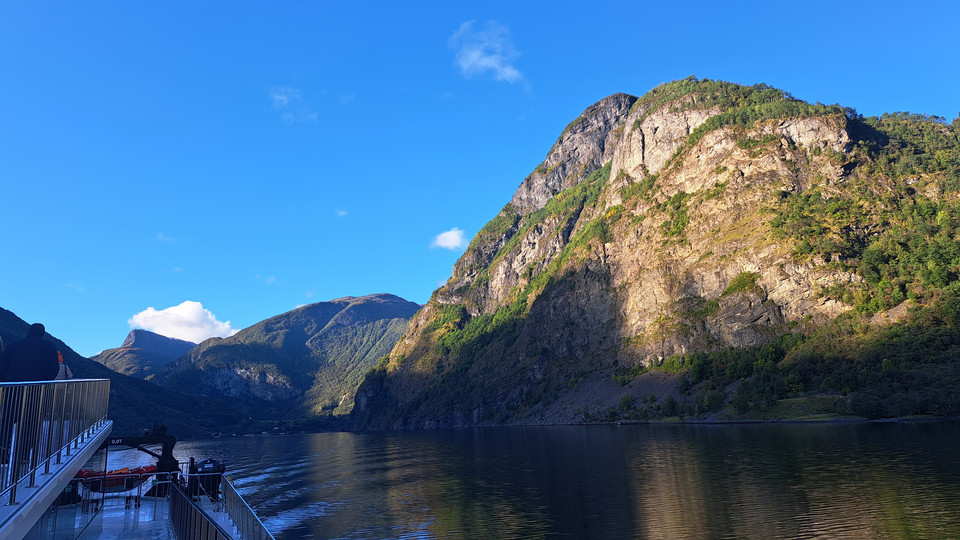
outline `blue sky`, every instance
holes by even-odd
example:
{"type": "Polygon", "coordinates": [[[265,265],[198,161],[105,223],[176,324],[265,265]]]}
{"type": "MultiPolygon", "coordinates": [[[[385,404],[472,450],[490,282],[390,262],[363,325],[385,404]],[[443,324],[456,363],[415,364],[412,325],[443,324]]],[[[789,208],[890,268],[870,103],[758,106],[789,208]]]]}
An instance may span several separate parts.
{"type": "Polygon", "coordinates": [[[40,322],[84,356],[119,345],[133,324],[182,337],[235,331],[306,303],[387,291],[422,304],[449,274],[464,245],[509,199],[523,178],[540,162],[565,125],[589,105],[616,91],[640,95],[658,84],[692,75],[750,84],[765,82],[806,100],[848,105],[867,115],[906,110],[954,118],[959,114],[960,42],[954,35],[960,12],[955,2],[512,2],[46,2],[7,0],[0,4],[0,190],[3,255],[0,264],[0,305],[30,322],[40,322]]]}

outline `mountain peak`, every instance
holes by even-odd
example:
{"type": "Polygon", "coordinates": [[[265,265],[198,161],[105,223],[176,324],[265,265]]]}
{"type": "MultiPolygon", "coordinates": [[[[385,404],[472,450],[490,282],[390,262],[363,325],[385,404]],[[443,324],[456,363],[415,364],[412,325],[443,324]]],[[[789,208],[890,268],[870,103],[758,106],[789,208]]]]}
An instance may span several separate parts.
{"type": "Polygon", "coordinates": [[[140,348],[149,350],[152,352],[168,355],[173,355],[174,358],[184,354],[196,345],[196,343],[161,335],[154,332],[142,329],[133,329],[129,333],[121,345],[120,348],[140,348]]]}
{"type": "Polygon", "coordinates": [[[637,97],[622,93],[617,93],[600,100],[589,107],[564,129],[558,140],[546,157],[522,183],[511,201],[513,208],[523,214],[542,209],[549,199],[561,191],[576,185],[612,158],[612,152],[624,124],[637,97]]]}
{"type": "Polygon", "coordinates": [[[127,336],[120,347],[103,351],[91,359],[119,373],[136,377],[143,378],[151,374],[164,365],[185,354],[197,345],[188,341],[167,337],[144,329],[133,329],[127,336]]]}

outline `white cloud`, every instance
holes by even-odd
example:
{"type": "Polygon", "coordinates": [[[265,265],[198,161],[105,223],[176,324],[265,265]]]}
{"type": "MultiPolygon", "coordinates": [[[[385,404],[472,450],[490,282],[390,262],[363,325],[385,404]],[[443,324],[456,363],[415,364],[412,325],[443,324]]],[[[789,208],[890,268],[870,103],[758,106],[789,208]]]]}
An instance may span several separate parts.
{"type": "Polygon", "coordinates": [[[302,102],[302,93],[299,89],[283,86],[281,87],[274,87],[269,89],[269,95],[272,100],[274,108],[281,109],[287,106],[292,102],[302,102]]]}
{"type": "Polygon", "coordinates": [[[235,334],[237,330],[232,329],[229,321],[223,322],[218,321],[213,313],[203,307],[200,302],[190,301],[185,301],[179,305],[160,310],[150,307],[132,316],[128,321],[131,328],[142,328],[165,336],[198,343],[211,337],[227,337],[235,334]]]}
{"type": "Polygon", "coordinates": [[[355,93],[351,93],[340,96],[340,103],[342,104],[346,104],[352,101],[356,98],[356,93],[354,92],[355,93]]]}
{"type": "Polygon", "coordinates": [[[273,108],[281,112],[280,118],[287,124],[313,122],[318,122],[318,113],[313,110],[310,106],[304,103],[301,90],[285,86],[269,88],[268,93],[271,100],[273,108]]]}
{"type": "Polygon", "coordinates": [[[436,236],[433,240],[430,247],[434,248],[438,247],[451,250],[460,249],[466,247],[467,243],[463,231],[455,227],[452,229],[436,236]]]}
{"type": "Polygon", "coordinates": [[[308,108],[301,108],[294,112],[283,113],[281,117],[284,122],[289,124],[315,122],[318,120],[318,113],[315,112],[308,108]]]}
{"type": "Polygon", "coordinates": [[[260,280],[263,281],[268,284],[272,284],[277,282],[277,278],[274,276],[266,276],[262,274],[257,274],[255,277],[256,280],[260,280]]]}
{"type": "Polygon", "coordinates": [[[161,232],[162,233],[158,233],[156,237],[158,241],[165,243],[173,243],[177,242],[177,239],[173,237],[168,236],[161,232]]]}
{"type": "Polygon", "coordinates": [[[348,215],[348,211],[340,209],[335,210],[336,217],[344,217],[348,215]]]}
{"type": "Polygon", "coordinates": [[[460,69],[462,75],[468,78],[477,75],[488,75],[498,81],[517,82],[523,79],[522,73],[514,66],[514,62],[519,56],[510,37],[508,28],[494,21],[488,21],[481,27],[475,26],[476,20],[463,23],[449,39],[449,45],[456,50],[455,60],[460,69]]]}

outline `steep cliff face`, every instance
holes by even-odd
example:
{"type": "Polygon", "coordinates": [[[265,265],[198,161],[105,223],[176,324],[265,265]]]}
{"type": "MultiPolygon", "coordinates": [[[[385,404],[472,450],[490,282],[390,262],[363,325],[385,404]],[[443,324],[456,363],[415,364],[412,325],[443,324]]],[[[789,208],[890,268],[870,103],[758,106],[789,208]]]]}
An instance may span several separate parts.
{"type": "Polygon", "coordinates": [[[152,380],[166,387],[200,395],[220,397],[257,414],[286,418],[324,414],[346,414],[353,407],[353,394],[363,374],[393,347],[410,317],[420,306],[392,295],[379,294],[362,297],[350,297],[312,304],[266,320],[243,330],[228,338],[207,340],[176,361],[164,367],[152,380]]]}
{"type": "Polygon", "coordinates": [[[543,162],[522,182],[510,203],[523,214],[543,208],[547,201],[559,192],[577,185],[591,172],[599,168],[612,157],[617,141],[621,136],[625,120],[637,98],[626,94],[620,93],[604,99],[588,108],[566,128],[543,162]]]}
{"type": "MultiPolygon", "coordinates": [[[[767,86],[745,87],[710,81],[687,80],[663,86],[640,98],[618,94],[596,103],[569,125],[542,163],[521,185],[509,204],[478,234],[455,267],[451,279],[412,320],[388,360],[371,374],[358,393],[354,417],[358,428],[410,428],[510,422],[529,423],[582,421],[584,404],[612,405],[625,391],[608,382],[624,369],[658,365],[689,353],[758,347],[787,332],[822,325],[854,307],[835,291],[858,288],[863,279],[856,265],[845,263],[880,230],[884,219],[849,224],[827,219],[819,226],[825,240],[812,254],[781,215],[793,200],[849,199],[850,185],[865,193],[882,193],[881,177],[855,171],[856,158],[867,164],[866,142],[852,138],[850,110],[804,103],[767,86]]],[[[851,204],[865,217],[878,212],[865,202],[851,204]]]]}

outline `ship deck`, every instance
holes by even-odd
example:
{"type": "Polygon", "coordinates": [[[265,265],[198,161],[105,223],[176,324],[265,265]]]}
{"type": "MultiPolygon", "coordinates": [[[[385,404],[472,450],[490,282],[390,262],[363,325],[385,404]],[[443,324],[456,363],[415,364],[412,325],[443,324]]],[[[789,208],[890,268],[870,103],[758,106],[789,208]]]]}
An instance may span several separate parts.
{"type": "MultiPolygon", "coordinates": [[[[122,496],[116,497],[108,497],[102,500],[99,511],[95,508],[78,504],[58,507],[55,517],[54,538],[76,538],[80,540],[124,540],[132,538],[151,540],[176,540],[175,534],[169,518],[169,500],[165,498],[142,497],[138,507],[135,496],[122,496]],[[82,534],[76,537],[76,531],[82,530],[82,534]]],[[[233,538],[239,538],[239,534],[233,522],[220,504],[211,502],[205,497],[196,502],[212,518],[233,538]]]]}

